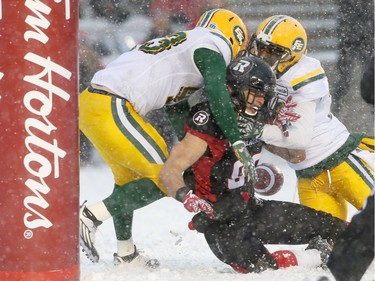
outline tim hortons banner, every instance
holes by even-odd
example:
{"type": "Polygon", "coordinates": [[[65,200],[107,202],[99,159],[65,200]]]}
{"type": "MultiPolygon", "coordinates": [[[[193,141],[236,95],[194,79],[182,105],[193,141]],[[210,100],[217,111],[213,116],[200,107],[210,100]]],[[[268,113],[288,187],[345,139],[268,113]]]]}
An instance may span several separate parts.
{"type": "Polygon", "coordinates": [[[0,147],[0,281],[26,280],[31,281],[79,280],[79,260],[78,219],[79,203],[78,102],[77,59],[78,0],[0,0],[0,147]]]}

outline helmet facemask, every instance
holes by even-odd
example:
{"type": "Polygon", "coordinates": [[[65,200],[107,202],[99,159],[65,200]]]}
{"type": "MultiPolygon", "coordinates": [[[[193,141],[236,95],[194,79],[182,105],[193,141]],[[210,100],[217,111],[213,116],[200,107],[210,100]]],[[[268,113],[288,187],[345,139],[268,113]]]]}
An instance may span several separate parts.
{"type": "Polygon", "coordinates": [[[260,36],[253,35],[249,45],[249,49],[250,53],[259,57],[260,57],[270,65],[273,70],[277,70],[279,63],[285,63],[289,62],[293,60],[292,51],[288,48],[278,45],[274,43],[265,41],[260,38],[260,36]]]}
{"type": "Polygon", "coordinates": [[[284,73],[291,67],[301,59],[302,55],[306,53],[307,47],[307,37],[306,32],[302,25],[295,19],[289,16],[283,15],[276,15],[268,18],[261,23],[252,37],[249,46],[249,52],[262,58],[269,63],[273,70],[279,75],[284,73]]]}
{"type": "Polygon", "coordinates": [[[271,116],[276,103],[276,97],[269,98],[270,96],[274,96],[274,87],[269,87],[268,85],[264,85],[263,81],[255,77],[251,77],[251,82],[252,86],[245,85],[241,87],[236,87],[238,85],[233,85],[234,87],[231,91],[232,101],[236,108],[236,111],[242,116],[246,118],[250,118],[256,116],[260,112],[269,112],[269,116],[271,116]],[[259,104],[259,102],[256,102],[258,97],[262,97],[264,100],[262,104],[259,104]]]}
{"type": "Polygon", "coordinates": [[[268,121],[273,114],[276,96],[275,90],[276,84],[276,78],[274,72],[268,64],[260,58],[252,55],[246,56],[239,56],[228,66],[227,73],[227,83],[228,89],[231,95],[232,103],[234,104],[237,114],[248,119],[268,121]],[[264,99],[260,101],[259,96],[264,99]]]}

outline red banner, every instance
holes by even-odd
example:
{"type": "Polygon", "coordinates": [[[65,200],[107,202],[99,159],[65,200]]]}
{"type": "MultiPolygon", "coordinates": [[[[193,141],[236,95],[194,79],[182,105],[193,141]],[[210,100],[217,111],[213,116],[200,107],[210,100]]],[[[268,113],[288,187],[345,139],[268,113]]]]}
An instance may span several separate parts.
{"type": "Polygon", "coordinates": [[[0,0],[0,52],[1,56],[0,71],[0,150],[0,281],[25,280],[31,281],[53,280],[79,280],[78,212],[79,208],[78,107],[77,55],[78,51],[77,35],[78,23],[78,0],[0,0]]]}

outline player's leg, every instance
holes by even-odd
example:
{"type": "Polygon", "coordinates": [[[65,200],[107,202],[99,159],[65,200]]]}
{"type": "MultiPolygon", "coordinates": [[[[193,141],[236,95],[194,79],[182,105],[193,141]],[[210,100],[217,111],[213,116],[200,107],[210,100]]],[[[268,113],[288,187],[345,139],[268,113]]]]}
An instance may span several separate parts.
{"type": "Polygon", "coordinates": [[[111,195],[102,201],[109,212],[113,217],[117,240],[117,253],[114,254],[114,260],[115,264],[127,264],[137,262],[143,264],[149,268],[155,268],[159,266],[159,262],[154,259],[150,259],[139,254],[133,242],[130,221],[134,210],[141,208],[167,195],[161,191],[162,187],[158,179],[158,175],[161,168],[161,164],[166,158],[167,154],[165,142],[151,125],[144,121],[133,109],[129,104],[121,104],[117,100],[113,107],[112,111],[117,113],[115,119],[117,124],[121,131],[131,142],[123,141],[125,145],[115,156],[111,155],[107,155],[106,157],[115,177],[115,181],[117,185],[111,195]],[[123,160],[127,156],[125,165],[123,160]],[[134,128],[137,132],[134,136],[134,128]]]}
{"type": "Polygon", "coordinates": [[[325,171],[314,178],[298,178],[298,186],[299,200],[302,205],[312,208],[316,210],[320,210],[328,213],[343,220],[346,220],[348,211],[347,202],[340,196],[331,190],[332,179],[329,171],[325,171]]]}
{"type": "MultiPolygon", "coordinates": [[[[165,142],[152,126],[144,121],[134,110],[131,105],[123,100],[100,95],[90,96],[90,93],[84,92],[80,97],[84,102],[82,117],[80,121],[81,125],[83,131],[93,143],[95,147],[106,163],[110,166],[115,178],[115,183],[123,188],[116,189],[112,197],[106,202],[111,202],[109,210],[103,201],[97,203],[86,208],[90,211],[99,222],[109,218],[115,210],[119,210],[125,206],[130,202],[136,202],[131,206],[127,206],[126,212],[131,213],[132,209],[138,208],[148,204],[163,196],[161,191],[162,187],[158,180],[158,174],[163,163],[167,156],[167,151],[165,142]],[[143,197],[150,200],[134,201],[134,197],[143,197]],[[118,202],[123,202],[121,206],[115,207],[118,202]],[[134,184],[132,180],[137,180],[134,184]],[[143,190],[139,189],[144,186],[143,190]],[[86,121],[90,118],[90,122],[86,121]]],[[[95,233],[96,228],[86,231],[90,234],[95,233]]],[[[86,240],[90,240],[93,235],[86,235],[86,240]]],[[[121,216],[115,220],[121,222],[121,216]]],[[[93,243],[88,242],[93,248],[93,243]]],[[[84,218],[84,212],[81,212],[84,218]]]]}
{"type": "Polygon", "coordinates": [[[129,103],[124,100],[96,94],[95,98],[90,98],[88,104],[89,109],[81,109],[88,112],[81,119],[80,123],[82,130],[91,141],[104,160],[109,166],[114,174],[115,184],[120,186],[135,179],[146,178],[151,179],[166,194],[166,190],[160,183],[158,176],[161,167],[168,155],[167,147],[165,141],[151,124],[146,122],[133,108],[129,103]],[[127,170],[133,171],[132,175],[127,170]],[[84,121],[90,119],[89,123],[84,121]]]}
{"type": "Polygon", "coordinates": [[[346,161],[337,166],[330,171],[332,182],[330,188],[331,192],[344,199],[358,209],[358,210],[362,208],[365,201],[368,197],[374,184],[374,178],[372,173],[361,159],[353,155],[349,155],[346,161]]]}
{"type": "Polygon", "coordinates": [[[327,213],[310,208],[296,203],[267,200],[263,200],[247,220],[247,236],[252,236],[257,237],[265,244],[308,244],[305,250],[279,250],[271,254],[276,261],[279,268],[294,266],[300,266],[309,268],[320,267],[326,267],[327,261],[332,248],[330,243],[336,240],[339,235],[345,231],[347,225],[343,221],[327,213]]]}
{"type": "Polygon", "coordinates": [[[240,273],[259,272],[268,269],[277,269],[278,267],[276,261],[261,241],[261,240],[251,235],[247,235],[246,230],[248,228],[237,227],[233,225],[229,225],[224,222],[214,222],[216,223],[211,223],[205,228],[204,232],[205,238],[210,248],[217,258],[223,262],[231,266],[235,270],[240,273]]]}
{"type": "Polygon", "coordinates": [[[307,244],[313,237],[320,236],[325,239],[334,241],[346,228],[345,222],[325,212],[315,210],[306,206],[290,202],[286,202],[270,200],[263,200],[262,204],[257,208],[255,213],[248,219],[248,225],[253,235],[260,237],[265,244],[307,244]]]}
{"type": "MultiPolygon", "coordinates": [[[[229,224],[216,222],[210,224],[205,228],[204,232],[206,240],[212,251],[221,261],[231,266],[235,270],[241,273],[260,272],[269,269],[274,269],[298,266],[309,268],[315,268],[321,266],[326,263],[331,249],[327,241],[318,237],[308,240],[310,248],[303,249],[280,250],[270,253],[264,244],[261,231],[253,231],[252,226],[256,225],[258,226],[264,223],[258,220],[254,217],[250,218],[253,223],[249,224],[249,218],[245,216],[241,218],[247,221],[236,221],[239,225],[231,223],[229,224]],[[310,245],[311,240],[316,243],[310,245]]],[[[280,233],[282,233],[284,229],[276,227],[271,229],[266,230],[269,236],[272,231],[275,237],[280,233]]],[[[282,218],[276,214],[274,217],[282,218]]],[[[294,240],[289,243],[293,244],[294,240]]],[[[296,238],[290,237],[292,240],[296,238]]]]}

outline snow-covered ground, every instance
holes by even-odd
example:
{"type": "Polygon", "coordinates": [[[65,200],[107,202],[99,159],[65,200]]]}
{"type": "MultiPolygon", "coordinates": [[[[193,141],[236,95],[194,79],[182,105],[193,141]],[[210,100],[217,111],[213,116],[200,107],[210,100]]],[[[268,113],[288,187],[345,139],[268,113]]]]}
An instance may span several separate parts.
{"type": "MultiPolygon", "coordinates": [[[[135,212],[135,218],[133,228],[133,238],[138,248],[144,250],[144,254],[159,260],[161,264],[160,268],[152,272],[142,268],[132,266],[128,267],[115,267],[112,262],[113,254],[116,250],[116,240],[112,220],[105,221],[99,228],[96,238],[96,244],[101,258],[98,264],[91,263],[81,252],[81,281],[118,281],[122,280],[141,281],[232,281],[251,280],[264,281],[316,281],[321,276],[327,276],[330,280],[334,280],[331,274],[321,269],[292,268],[273,271],[269,270],[259,274],[239,274],[232,271],[230,267],[222,263],[212,254],[205,241],[203,235],[188,229],[187,225],[192,215],[183,208],[181,204],[171,198],[164,198],[135,212]]],[[[112,174],[107,166],[98,160],[96,164],[88,167],[82,167],[80,176],[81,186],[81,202],[88,200],[88,205],[103,199],[111,193],[113,182],[112,174]]],[[[279,166],[284,171],[285,181],[282,191],[272,197],[273,199],[298,202],[298,196],[296,192],[296,180],[292,171],[278,158],[272,158],[268,155],[263,158],[263,162],[271,161],[279,166]]],[[[374,281],[374,262],[364,276],[363,281],[374,281]]],[[[351,216],[355,213],[354,209],[350,209],[351,216]]],[[[270,250],[275,249],[275,245],[270,245],[270,250]]],[[[305,246],[292,246],[301,248],[305,246]]],[[[283,246],[287,248],[291,246],[283,246]]]]}

